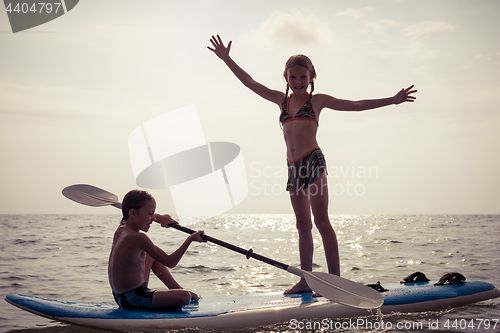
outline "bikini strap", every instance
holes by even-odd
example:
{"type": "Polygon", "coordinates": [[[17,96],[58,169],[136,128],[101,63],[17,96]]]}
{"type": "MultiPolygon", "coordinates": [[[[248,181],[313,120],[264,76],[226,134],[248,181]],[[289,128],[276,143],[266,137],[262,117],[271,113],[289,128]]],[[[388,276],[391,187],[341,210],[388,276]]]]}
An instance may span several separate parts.
{"type": "Polygon", "coordinates": [[[288,96],[285,95],[284,98],[282,105],[282,108],[285,104],[286,105],[288,97],[288,96]]]}

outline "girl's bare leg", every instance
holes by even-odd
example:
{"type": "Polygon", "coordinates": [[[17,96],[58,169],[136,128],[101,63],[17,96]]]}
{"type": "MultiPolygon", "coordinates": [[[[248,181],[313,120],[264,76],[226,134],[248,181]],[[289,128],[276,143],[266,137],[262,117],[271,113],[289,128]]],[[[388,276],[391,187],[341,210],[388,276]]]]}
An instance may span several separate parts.
{"type": "MultiPolygon", "coordinates": [[[[305,190],[291,193],[291,199],[297,221],[297,227],[299,234],[299,244],[301,267],[303,270],[312,271],[313,247],[311,214],[311,210],[314,217],[314,222],[321,235],[329,273],[340,276],[340,262],[337,237],[328,217],[328,197],[327,176],[326,172],[321,172],[317,179],[305,190]]],[[[285,291],[285,294],[308,292],[311,290],[303,278],[297,284],[290,289],[285,291]]]]}
{"type": "MultiPolygon", "coordinates": [[[[314,249],[313,244],[312,231],[311,208],[309,200],[308,189],[302,191],[290,192],[290,197],[296,218],[296,225],[299,236],[299,248],[301,268],[306,271],[312,271],[313,257],[313,251],[314,249]]],[[[285,294],[303,293],[312,291],[303,278],[301,278],[300,281],[291,288],[285,291],[285,294]]]]}
{"type": "Polygon", "coordinates": [[[314,218],[314,222],[321,235],[329,273],[340,276],[340,264],[337,238],[328,216],[328,196],[327,177],[326,172],[322,172],[309,188],[310,204],[314,218]]]}

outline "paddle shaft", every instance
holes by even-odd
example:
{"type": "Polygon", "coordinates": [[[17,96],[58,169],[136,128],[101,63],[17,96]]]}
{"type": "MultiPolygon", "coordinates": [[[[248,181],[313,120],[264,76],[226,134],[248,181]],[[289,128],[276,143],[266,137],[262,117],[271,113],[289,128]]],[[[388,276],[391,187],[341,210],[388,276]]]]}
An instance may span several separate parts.
{"type": "MultiPolygon", "coordinates": [[[[279,262],[261,255],[254,253],[252,249],[247,250],[229,243],[223,241],[205,234],[201,234],[201,238],[236,252],[246,255],[247,259],[252,258],[263,262],[284,270],[288,270],[289,265],[279,262]]],[[[196,231],[178,224],[170,224],[169,227],[191,234],[195,233],[196,231]]]]}

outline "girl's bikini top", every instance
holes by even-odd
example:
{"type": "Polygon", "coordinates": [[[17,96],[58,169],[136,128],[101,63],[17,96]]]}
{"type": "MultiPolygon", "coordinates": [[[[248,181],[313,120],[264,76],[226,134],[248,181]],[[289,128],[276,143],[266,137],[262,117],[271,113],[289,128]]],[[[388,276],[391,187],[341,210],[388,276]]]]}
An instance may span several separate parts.
{"type": "Polygon", "coordinates": [[[288,111],[289,107],[289,102],[292,96],[292,95],[284,100],[282,106],[282,111],[280,117],[280,122],[283,124],[289,121],[296,120],[310,120],[314,121],[319,124],[314,111],[309,97],[299,111],[292,117],[288,111]]]}

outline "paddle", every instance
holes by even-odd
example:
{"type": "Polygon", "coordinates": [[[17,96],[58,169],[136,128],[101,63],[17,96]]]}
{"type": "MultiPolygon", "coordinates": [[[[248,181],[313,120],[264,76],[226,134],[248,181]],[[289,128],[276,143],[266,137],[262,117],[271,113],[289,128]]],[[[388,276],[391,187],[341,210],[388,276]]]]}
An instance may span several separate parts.
{"type": "MultiPolygon", "coordinates": [[[[226,248],[245,255],[248,258],[253,258],[289,272],[305,279],[309,286],[315,291],[325,297],[333,301],[352,307],[364,309],[374,309],[380,307],[383,303],[383,298],[380,293],[371,288],[335,275],[322,272],[309,272],[274,260],[255,253],[254,254],[252,249],[247,250],[203,234],[201,237],[206,240],[226,248]]],[[[121,209],[121,205],[116,195],[96,187],[89,185],[79,184],[66,187],[62,192],[63,195],[72,200],[85,205],[94,206],[103,206],[110,205],[121,209]]],[[[196,231],[177,224],[170,224],[169,226],[178,230],[191,234],[196,231]]]]}

